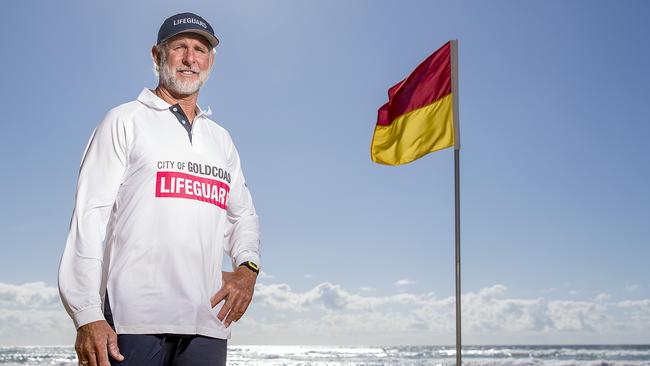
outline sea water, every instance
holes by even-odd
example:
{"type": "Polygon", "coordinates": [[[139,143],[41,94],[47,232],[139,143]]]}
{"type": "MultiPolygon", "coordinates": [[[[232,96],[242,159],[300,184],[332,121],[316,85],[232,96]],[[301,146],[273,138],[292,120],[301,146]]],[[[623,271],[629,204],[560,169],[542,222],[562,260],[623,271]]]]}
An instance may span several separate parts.
{"type": "MultiPolygon", "coordinates": [[[[297,366],[317,365],[322,366],[354,365],[361,366],[402,365],[414,366],[418,365],[449,366],[456,365],[455,346],[371,346],[363,347],[341,346],[259,346],[228,346],[228,365],[297,366]]],[[[572,366],[623,366],[627,365],[642,366],[650,366],[650,345],[561,345],[555,346],[539,345],[463,346],[462,357],[462,365],[487,366],[572,366]]],[[[8,347],[0,347],[0,365],[77,365],[74,348],[66,346],[34,346],[8,347]]]]}

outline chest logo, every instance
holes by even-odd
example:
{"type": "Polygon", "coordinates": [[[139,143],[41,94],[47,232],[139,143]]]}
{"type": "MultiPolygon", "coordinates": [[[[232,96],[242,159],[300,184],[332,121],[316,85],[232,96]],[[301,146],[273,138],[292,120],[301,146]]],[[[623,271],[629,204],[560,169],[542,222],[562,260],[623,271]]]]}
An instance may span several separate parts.
{"type": "Polygon", "coordinates": [[[169,171],[158,171],[156,177],[156,186],[155,197],[167,197],[191,199],[205,202],[213,204],[227,211],[227,198],[229,191],[229,186],[225,183],[218,180],[196,176],[185,173],[169,171]]]}

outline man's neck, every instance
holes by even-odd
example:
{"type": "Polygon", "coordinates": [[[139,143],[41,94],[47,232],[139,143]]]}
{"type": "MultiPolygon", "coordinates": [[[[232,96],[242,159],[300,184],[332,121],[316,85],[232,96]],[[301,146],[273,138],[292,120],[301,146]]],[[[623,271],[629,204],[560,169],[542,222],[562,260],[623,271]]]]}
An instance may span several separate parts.
{"type": "Polygon", "coordinates": [[[177,95],[173,93],[163,86],[159,84],[154,91],[155,94],[166,102],[172,105],[178,104],[181,108],[188,119],[191,124],[196,116],[196,104],[198,97],[198,92],[190,95],[177,95]]]}

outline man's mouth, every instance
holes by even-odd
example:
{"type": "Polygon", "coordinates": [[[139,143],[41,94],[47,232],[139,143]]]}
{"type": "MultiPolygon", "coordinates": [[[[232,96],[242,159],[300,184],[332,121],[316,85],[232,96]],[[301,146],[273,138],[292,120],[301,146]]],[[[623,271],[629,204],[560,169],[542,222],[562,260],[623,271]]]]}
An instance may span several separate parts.
{"type": "Polygon", "coordinates": [[[197,71],[189,70],[178,70],[176,71],[184,75],[195,75],[199,73],[197,71]]]}

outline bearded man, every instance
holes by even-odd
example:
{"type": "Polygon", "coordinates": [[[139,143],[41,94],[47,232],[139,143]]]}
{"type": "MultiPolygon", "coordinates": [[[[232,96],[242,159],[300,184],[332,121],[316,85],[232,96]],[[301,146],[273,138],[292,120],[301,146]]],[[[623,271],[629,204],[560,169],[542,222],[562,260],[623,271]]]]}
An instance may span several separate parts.
{"type": "Polygon", "coordinates": [[[94,131],[84,153],[79,173],[75,204],[66,245],[59,268],[59,289],[62,301],[77,329],[76,351],[80,365],[194,365],[225,365],[227,340],[230,336],[230,325],[241,318],[251,301],[259,265],[259,222],[242,171],[238,153],[227,131],[208,118],[211,113],[198,107],[197,98],[213,64],[218,41],[209,23],[195,13],[181,13],[166,19],[160,28],[152,54],[159,76],[159,84],[154,90],[144,89],[136,100],[112,109],[94,131]],[[231,258],[235,272],[221,272],[224,252],[231,258]]]}

